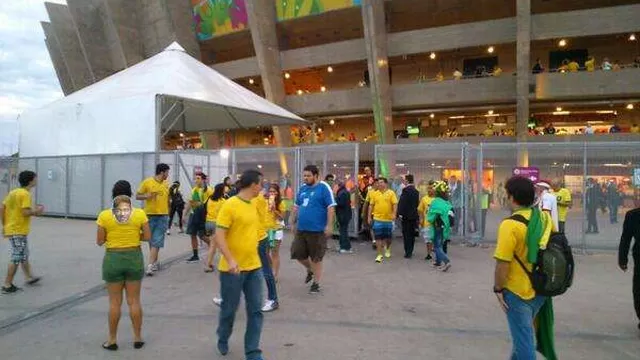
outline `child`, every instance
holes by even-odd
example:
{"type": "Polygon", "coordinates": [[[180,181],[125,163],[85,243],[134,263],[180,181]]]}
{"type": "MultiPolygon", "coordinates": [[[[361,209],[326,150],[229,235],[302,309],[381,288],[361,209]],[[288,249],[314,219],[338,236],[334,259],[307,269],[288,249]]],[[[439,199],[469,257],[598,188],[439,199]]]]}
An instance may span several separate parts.
{"type": "Polygon", "coordinates": [[[430,234],[430,225],[427,219],[427,213],[435,195],[433,187],[434,181],[430,180],[425,190],[426,194],[421,200],[418,209],[420,220],[421,233],[425,243],[427,250],[427,256],[425,257],[425,261],[432,260],[433,244],[430,234]]]}
{"type": "Polygon", "coordinates": [[[437,269],[443,272],[448,271],[451,266],[449,258],[444,252],[443,247],[445,240],[449,238],[454,217],[452,204],[448,201],[449,187],[447,183],[443,181],[438,181],[433,186],[435,197],[430,206],[427,216],[427,220],[431,225],[431,237],[434,243],[436,258],[434,265],[437,269]]]}

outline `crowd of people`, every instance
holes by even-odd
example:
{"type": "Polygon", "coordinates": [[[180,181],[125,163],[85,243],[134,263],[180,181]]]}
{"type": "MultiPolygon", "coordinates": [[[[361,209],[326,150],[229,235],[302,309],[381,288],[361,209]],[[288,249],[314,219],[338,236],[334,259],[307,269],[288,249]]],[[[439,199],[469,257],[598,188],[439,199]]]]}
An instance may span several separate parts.
{"type": "MultiPolygon", "coordinates": [[[[200,262],[198,239],[209,246],[204,271],[214,272],[214,254],[221,253],[217,265],[220,281],[219,296],[213,300],[220,309],[217,332],[217,348],[221,355],[227,355],[235,317],[242,293],[246,303],[245,357],[249,360],[263,360],[260,342],[264,313],[279,309],[277,286],[280,264],[279,250],[284,237],[285,211],[280,186],[275,183],[265,185],[263,176],[258,170],[246,170],[234,184],[229,177],[211,188],[204,173],[198,173],[188,202],[183,200],[178,181],[168,185],[170,170],[167,164],[158,164],[154,176],[145,179],[134,194],[130,182],[119,180],[112,187],[112,205],[98,214],[96,244],[106,248],[101,271],[109,295],[108,338],[101,346],[108,351],[118,351],[117,332],[123,298],[126,297],[134,333],[133,347],[140,350],[145,344],[142,334],[141,282],[144,276],[155,276],[159,268],[159,256],[175,214],[182,233],[182,215],[188,216],[186,233],[191,236],[192,255],[186,262],[200,262]],[[145,241],[150,249],[146,269],[141,246],[145,241]],[[135,208],[132,199],[135,193],[135,199],[144,201],[144,209],[135,208]],[[263,284],[267,284],[267,297],[263,297],[263,284]]],[[[524,177],[513,177],[504,184],[504,203],[513,213],[499,225],[494,257],[496,261],[493,293],[506,316],[513,342],[512,359],[535,359],[536,343],[534,320],[538,323],[538,349],[548,358],[556,358],[553,343],[553,311],[550,294],[545,293],[530,274],[551,265],[538,262],[543,250],[552,243],[557,247],[560,240],[567,242],[564,233],[567,209],[571,206],[571,193],[544,180],[535,183],[524,177]]],[[[369,232],[376,251],[375,262],[379,264],[392,257],[393,234],[396,221],[402,225],[405,259],[413,257],[416,233],[422,234],[427,248],[427,257],[439,271],[446,272],[452,267],[446,244],[459,224],[461,183],[455,178],[422,182],[416,187],[413,175],[408,174],[391,182],[383,176],[373,177],[369,168],[358,187],[363,196],[364,232],[369,232]]],[[[352,212],[350,192],[343,181],[330,174],[321,182],[318,167],[311,165],[304,167],[303,180],[288,220],[293,234],[290,256],[301,265],[309,294],[322,293],[323,261],[336,221],[339,228],[339,254],[353,254],[348,232],[352,212]]],[[[0,211],[4,235],[10,242],[11,257],[2,293],[9,294],[20,290],[12,283],[18,266],[22,266],[28,286],[41,280],[31,272],[27,242],[31,217],[41,215],[45,209],[40,205],[33,207],[30,192],[37,184],[37,175],[31,171],[23,171],[19,176],[20,187],[11,191],[3,201],[0,211]]],[[[640,224],[640,208],[626,214],[619,252],[619,267],[626,272],[632,238],[636,239],[633,252],[634,260],[639,264],[640,224]]],[[[636,265],[634,271],[634,303],[640,320],[640,266],[636,265]]],[[[601,198],[599,186],[590,178],[586,205],[601,198]]],[[[572,284],[562,284],[562,293],[572,284]]]]}

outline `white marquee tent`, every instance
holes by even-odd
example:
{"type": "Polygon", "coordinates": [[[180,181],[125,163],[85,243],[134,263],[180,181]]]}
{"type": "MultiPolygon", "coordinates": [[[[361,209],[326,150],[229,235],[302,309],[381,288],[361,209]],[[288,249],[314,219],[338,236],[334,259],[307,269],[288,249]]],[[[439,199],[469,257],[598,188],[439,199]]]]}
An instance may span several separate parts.
{"type": "Polygon", "coordinates": [[[164,135],[170,131],[195,132],[305,123],[303,119],[253,93],[188,55],[180,45],[174,43],[164,51],[146,60],[44,107],[26,112],[20,116],[20,157],[27,157],[144,152],[152,152],[160,149],[164,135]]]}

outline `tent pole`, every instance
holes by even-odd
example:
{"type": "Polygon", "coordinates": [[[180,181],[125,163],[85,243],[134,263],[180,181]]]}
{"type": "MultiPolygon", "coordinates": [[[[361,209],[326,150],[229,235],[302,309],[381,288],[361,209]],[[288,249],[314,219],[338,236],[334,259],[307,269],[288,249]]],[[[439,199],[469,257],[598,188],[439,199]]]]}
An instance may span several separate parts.
{"type": "Polygon", "coordinates": [[[168,134],[175,125],[180,119],[182,115],[186,112],[186,108],[183,107],[183,109],[175,118],[171,123],[165,130],[162,134],[162,138],[168,134]]]}
{"type": "Polygon", "coordinates": [[[158,164],[160,160],[160,153],[162,146],[163,136],[161,135],[162,117],[162,109],[163,97],[160,95],[156,95],[155,104],[156,105],[155,118],[156,125],[155,132],[156,141],[155,152],[155,163],[158,164]]]}

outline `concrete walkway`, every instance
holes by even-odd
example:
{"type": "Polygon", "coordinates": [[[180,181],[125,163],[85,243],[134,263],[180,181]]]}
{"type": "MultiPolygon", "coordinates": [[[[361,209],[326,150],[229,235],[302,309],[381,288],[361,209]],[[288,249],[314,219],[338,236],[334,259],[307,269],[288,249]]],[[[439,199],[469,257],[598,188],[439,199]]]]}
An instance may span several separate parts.
{"type": "MultiPolygon", "coordinates": [[[[309,295],[303,281],[304,274],[297,264],[287,260],[289,239],[285,239],[279,289],[282,309],[265,316],[262,346],[266,359],[381,359],[507,359],[511,348],[504,315],[499,308],[491,291],[493,272],[492,249],[452,247],[451,252],[453,266],[449,273],[435,272],[422,260],[424,249],[419,244],[415,259],[402,259],[401,241],[397,241],[393,258],[383,264],[375,264],[369,244],[357,244],[355,255],[339,255],[333,251],[327,255],[324,294],[317,296],[309,295]]],[[[103,291],[97,291],[50,312],[0,332],[0,347],[3,360],[31,359],[223,359],[214,350],[218,309],[210,302],[218,287],[217,273],[205,275],[200,264],[187,264],[180,260],[167,267],[155,277],[146,279],[143,284],[144,334],[147,344],[143,350],[133,350],[129,319],[125,310],[120,326],[119,342],[121,349],[116,353],[108,353],[99,347],[106,338],[107,299],[103,291]]],[[[631,291],[631,274],[618,271],[613,253],[577,257],[577,274],[573,288],[555,301],[557,346],[560,359],[637,359],[640,352],[640,335],[633,310],[631,291]]],[[[23,314],[100,284],[100,259],[103,251],[93,245],[94,227],[89,221],[38,219],[34,227],[33,243],[36,268],[46,275],[41,285],[14,295],[0,296],[0,311],[5,315],[23,314]]],[[[241,360],[245,317],[243,308],[238,315],[228,359],[241,360]]],[[[188,238],[173,236],[164,257],[176,255],[188,248],[188,238]]]]}

